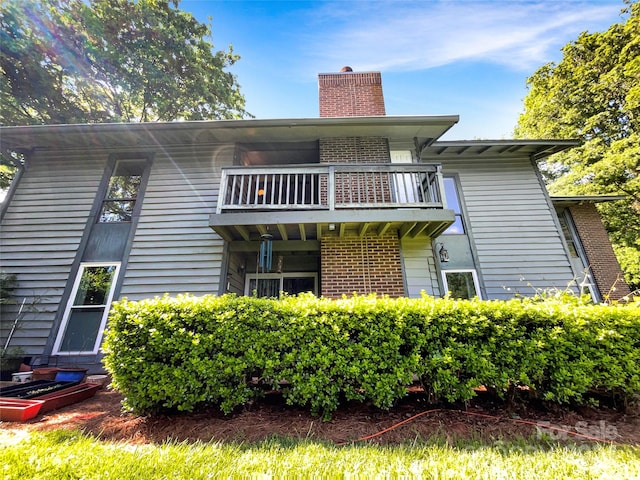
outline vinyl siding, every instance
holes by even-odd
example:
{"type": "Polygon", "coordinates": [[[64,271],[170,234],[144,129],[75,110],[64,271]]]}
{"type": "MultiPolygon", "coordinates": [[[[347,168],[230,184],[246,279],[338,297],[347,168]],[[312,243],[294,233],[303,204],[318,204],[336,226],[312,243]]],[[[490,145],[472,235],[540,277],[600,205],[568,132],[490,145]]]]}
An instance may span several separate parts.
{"type": "MultiPolygon", "coordinates": [[[[60,152],[37,152],[31,159],[4,217],[0,231],[0,259],[3,272],[18,274],[17,299],[33,303],[33,311],[24,318],[10,345],[23,347],[26,355],[35,356],[43,355],[49,337],[56,334],[54,323],[67,282],[73,281],[70,275],[111,151],[99,150],[88,153],[79,150],[60,152]]],[[[218,293],[224,243],[208,225],[210,213],[215,212],[221,166],[231,164],[233,147],[206,146],[199,150],[184,147],[162,149],[156,152],[129,258],[123,265],[120,297],[136,299],[187,292],[197,294],[218,293]]],[[[2,345],[3,345],[19,306],[2,307],[2,345]]]]}
{"type": "Polygon", "coordinates": [[[530,296],[540,289],[565,289],[573,279],[573,272],[544,190],[529,159],[474,159],[444,158],[442,162],[444,174],[458,174],[468,221],[468,229],[477,260],[477,265],[488,299],[507,299],[518,293],[530,296]]]}
{"type": "Polygon", "coordinates": [[[413,239],[403,238],[401,241],[401,253],[403,261],[404,271],[406,286],[406,295],[411,298],[415,298],[420,297],[422,291],[431,296],[440,296],[440,289],[438,281],[437,272],[430,239],[421,238],[413,239]]]}
{"type": "MultiPolygon", "coordinates": [[[[106,155],[97,153],[75,152],[36,151],[30,159],[29,164],[7,209],[0,231],[0,263],[5,274],[17,274],[18,286],[15,296],[20,304],[26,297],[26,313],[9,345],[22,347],[26,355],[35,356],[43,354],[65,288],[106,163],[106,155]]],[[[2,347],[18,311],[19,305],[8,305],[2,307],[2,347]]]]}
{"type": "Polygon", "coordinates": [[[135,300],[170,294],[190,293],[196,295],[219,293],[224,242],[209,226],[209,215],[215,213],[220,177],[220,168],[225,165],[231,165],[233,148],[216,149],[209,147],[198,150],[187,148],[170,148],[156,154],[144,198],[141,212],[123,280],[120,296],[135,300]]]}

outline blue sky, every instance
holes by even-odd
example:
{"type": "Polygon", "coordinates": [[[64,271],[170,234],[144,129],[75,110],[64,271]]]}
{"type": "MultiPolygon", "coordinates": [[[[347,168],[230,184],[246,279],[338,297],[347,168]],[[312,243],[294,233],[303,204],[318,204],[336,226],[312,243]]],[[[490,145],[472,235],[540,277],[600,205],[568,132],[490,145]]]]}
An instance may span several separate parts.
{"type": "Polygon", "coordinates": [[[586,30],[590,33],[604,31],[612,24],[624,21],[619,12],[624,6],[623,0],[492,0],[421,0],[262,1],[183,0],[179,6],[204,22],[211,20],[215,49],[225,49],[230,43],[242,59],[229,70],[236,75],[246,100],[246,109],[258,118],[306,118],[318,116],[317,73],[339,72],[342,66],[349,65],[356,71],[381,71],[387,115],[422,115],[459,114],[460,122],[443,138],[448,139],[494,139],[511,138],[526,92],[526,79],[545,63],[561,60],[561,47],[586,30]]]}

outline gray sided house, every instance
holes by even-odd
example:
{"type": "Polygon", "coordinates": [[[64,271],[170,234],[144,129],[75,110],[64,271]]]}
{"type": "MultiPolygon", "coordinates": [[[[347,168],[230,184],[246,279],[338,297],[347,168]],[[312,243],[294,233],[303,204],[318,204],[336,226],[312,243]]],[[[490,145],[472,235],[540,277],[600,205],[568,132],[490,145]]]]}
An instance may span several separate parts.
{"type": "Polygon", "coordinates": [[[440,141],[440,137],[457,123],[458,116],[385,116],[380,73],[343,72],[319,75],[321,117],[310,119],[231,120],[194,122],[3,127],[0,132],[1,151],[21,156],[25,161],[2,208],[0,258],[3,273],[17,275],[16,304],[2,308],[2,346],[24,298],[26,311],[10,343],[23,349],[35,365],[81,364],[100,371],[100,347],[111,301],[125,297],[134,300],[181,293],[273,296],[307,291],[333,298],[350,293],[416,297],[422,295],[506,299],[547,289],[585,288],[599,301],[616,285],[615,296],[628,294],[593,203],[599,198],[549,198],[536,166],[538,161],[577,144],[574,140],[440,141]]]}

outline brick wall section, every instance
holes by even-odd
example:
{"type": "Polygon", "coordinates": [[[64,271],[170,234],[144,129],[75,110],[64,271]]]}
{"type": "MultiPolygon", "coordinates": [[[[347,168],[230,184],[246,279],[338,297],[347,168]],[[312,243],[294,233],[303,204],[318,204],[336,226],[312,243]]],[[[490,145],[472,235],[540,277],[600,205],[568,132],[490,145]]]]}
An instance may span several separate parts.
{"type": "Polygon", "coordinates": [[[362,73],[348,72],[319,74],[319,95],[320,117],[376,116],[385,116],[385,109],[380,72],[366,72],[362,73]]]}
{"type": "Polygon", "coordinates": [[[630,293],[629,287],[624,280],[622,271],[616,258],[607,233],[597,209],[593,203],[583,203],[585,204],[570,206],[570,212],[591,269],[596,284],[602,296],[617,300],[630,293]],[[611,289],[615,286],[615,290],[611,289]]]}
{"type": "Polygon", "coordinates": [[[390,157],[388,139],[383,137],[345,137],[341,138],[330,138],[320,139],[319,146],[320,163],[390,163],[390,157]]]}
{"type": "Polygon", "coordinates": [[[396,232],[381,237],[370,235],[362,237],[349,237],[341,238],[325,236],[321,238],[321,274],[322,282],[321,295],[330,298],[338,298],[345,294],[349,295],[355,292],[362,295],[372,293],[385,294],[391,297],[400,297],[405,295],[404,284],[400,263],[399,239],[396,232]]]}
{"type": "MultiPolygon", "coordinates": [[[[388,139],[383,137],[343,137],[341,138],[334,138],[320,139],[319,146],[320,163],[390,163],[390,157],[388,139]]],[[[341,202],[348,197],[341,188],[351,186],[351,193],[357,199],[359,185],[365,185],[364,181],[358,182],[357,177],[346,178],[340,174],[336,174],[336,201],[341,202]]],[[[326,201],[327,191],[327,181],[323,176],[320,183],[320,189],[322,201],[326,201]]],[[[363,201],[375,201],[376,199],[366,197],[370,192],[359,192],[363,201]]],[[[388,184],[380,186],[377,192],[390,192],[388,184]]]]}

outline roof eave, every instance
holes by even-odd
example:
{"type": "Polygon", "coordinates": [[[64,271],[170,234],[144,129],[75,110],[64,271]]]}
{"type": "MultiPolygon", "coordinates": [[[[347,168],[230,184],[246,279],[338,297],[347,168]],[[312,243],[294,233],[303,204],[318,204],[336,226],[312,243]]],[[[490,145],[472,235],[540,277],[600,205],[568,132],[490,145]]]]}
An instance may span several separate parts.
{"type": "Polygon", "coordinates": [[[428,145],[439,138],[460,120],[458,115],[433,115],[426,116],[332,117],[328,118],[272,119],[250,119],[178,122],[86,124],[19,126],[0,127],[0,141],[2,149],[25,149],[57,146],[59,148],[70,147],[79,143],[71,141],[73,137],[90,137],[94,143],[105,139],[109,145],[115,135],[121,136],[123,146],[132,145],[138,146],[162,144],[170,134],[174,142],[199,140],[203,138],[209,141],[224,143],[239,141],[298,141],[347,136],[381,136],[389,138],[417,138],[428,145]]]}
{"type": "Polygon", "coordinates": [[[601,203],[627,200],[629,196],[623,195],[583,195],[581,196],[550,196],[551,200],[554,205],[577,205],[585,203],[601,203]]]}
{"type": "Polygon", "coordinates": [[[474,157],[494,155],[503,156],[511,156],[515,155],[528,156],[538,161],[549,156],[574,147],[579,145],[583,142],[578,139],[536,139],[532,140],[516,139],[510,139],[508,140],[469,140],[437,141],[432,144],[429,149],[429,154],[436,157],[450,155],[458,156],[473,155],[474,157]]]}

